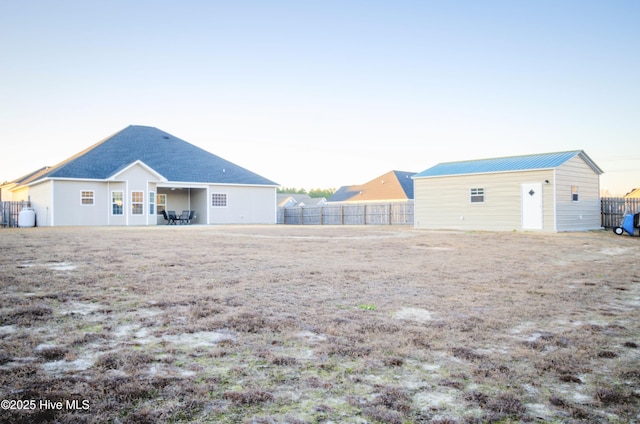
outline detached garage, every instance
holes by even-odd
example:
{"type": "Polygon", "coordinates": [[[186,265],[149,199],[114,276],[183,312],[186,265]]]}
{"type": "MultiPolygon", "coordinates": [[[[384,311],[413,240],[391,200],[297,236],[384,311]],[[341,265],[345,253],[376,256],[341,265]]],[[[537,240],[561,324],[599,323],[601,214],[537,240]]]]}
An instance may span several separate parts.
{"type": "Polygon", "coordinates": [[[599,176],[604,172],[582,151],[562,152],[445,163],[441,163],[414,176],[415,218],[415,228],[503,231],[522,230],[556,232],[601,229],[599,176]]]}

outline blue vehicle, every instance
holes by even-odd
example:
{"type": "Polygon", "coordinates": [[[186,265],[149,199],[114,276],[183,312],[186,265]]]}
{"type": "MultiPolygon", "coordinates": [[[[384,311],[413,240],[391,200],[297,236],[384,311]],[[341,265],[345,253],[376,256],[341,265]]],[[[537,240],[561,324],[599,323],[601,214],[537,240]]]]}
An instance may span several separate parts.
{"type": "Polygon", "coordinates": [[[621,225],[621,226],[613,228],[614,233],[618,235],[623,235],[625,231],[634,237],[635,229],[640,227],[640,212],[635,214],[626,214],[621,225]]]}

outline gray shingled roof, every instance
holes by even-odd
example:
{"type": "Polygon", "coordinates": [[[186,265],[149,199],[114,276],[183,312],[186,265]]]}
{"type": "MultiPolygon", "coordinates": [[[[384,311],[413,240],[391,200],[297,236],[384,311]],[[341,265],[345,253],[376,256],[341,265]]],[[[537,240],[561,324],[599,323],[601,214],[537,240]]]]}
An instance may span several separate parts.
{"type": "Polygon", "coordinates": [[[182,182],[259,185],[278,185],[276,183],[154,127],[138,126],[132,125],[61,163],[39,178],[63,178],[104,180],[137,161],[141,161],[163,176],[170,182],[182,182]]]}
{"type": "Polygon", "coordinates": [[[394,171],[395,174],[408,199],[414,199],[414,186],[412,176],[416,174],[415,172],[394,171]]]}
{"type": "Polygon", "coordinates": [[[353,188],[358,186],[342,186],[328,198],[328,202],[336,202],[347,201],[359,193],[361,190],[353,188]]]}

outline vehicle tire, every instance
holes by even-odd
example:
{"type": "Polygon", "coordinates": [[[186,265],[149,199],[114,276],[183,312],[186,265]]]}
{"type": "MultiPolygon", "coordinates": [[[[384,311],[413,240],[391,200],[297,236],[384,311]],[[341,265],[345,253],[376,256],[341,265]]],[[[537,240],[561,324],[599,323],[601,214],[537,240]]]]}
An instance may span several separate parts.
{"type": "Polygon", "coordinates": [[[622,227],[615,227],[613,230],[613,232],[617,235],[623,235],[624,231],[622,227]]]}

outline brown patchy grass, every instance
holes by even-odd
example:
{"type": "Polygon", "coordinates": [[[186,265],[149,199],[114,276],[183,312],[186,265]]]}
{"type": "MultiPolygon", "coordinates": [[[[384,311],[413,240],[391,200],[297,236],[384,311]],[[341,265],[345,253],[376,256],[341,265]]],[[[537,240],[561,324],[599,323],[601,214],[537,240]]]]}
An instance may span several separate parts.
{"type": "Polygon", "coordinates": [[[472,233],[416,230],[404,227],[187,226],[148,228],[50,228],[0,230],[0,400],[36,400],[36,409],[0,410],[0,422],[175,422],[270,423],[363,422],[379,423],[584,422],[631,422],[640,420],[640,319],[640,270],[636,267],[640,254],[638,240],[605,232],[545,235],[526,233],[472,233]],[[40,407],[40,401],[86,401],[88,408],[54,410],[40,407]]]}

